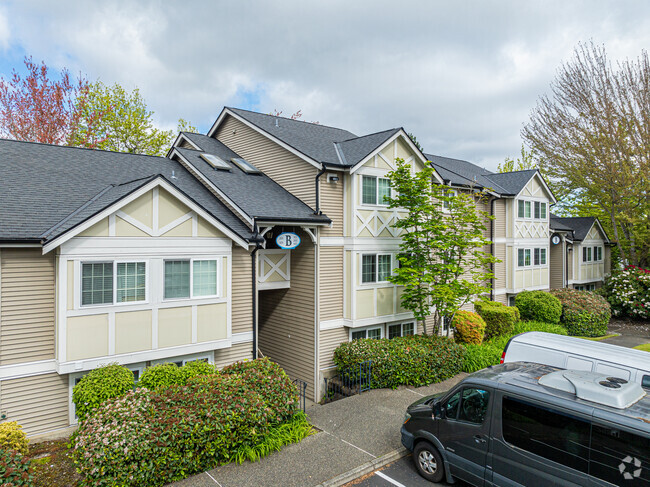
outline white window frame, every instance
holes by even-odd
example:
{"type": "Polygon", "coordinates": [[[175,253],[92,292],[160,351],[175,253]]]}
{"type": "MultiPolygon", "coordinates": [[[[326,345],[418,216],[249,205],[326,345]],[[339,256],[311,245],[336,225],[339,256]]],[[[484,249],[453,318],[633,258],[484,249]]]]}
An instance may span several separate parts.
{"type": "Polygon", "coordinates": [[[367,339],[369,330],[380,329],[380,335],[379,339],[385,338],[384,329],[384,325],[374,325],[360,328],[349,328],[349,341],[351,342],[353,341],[352,334],[358,332],[364,331],[366,336],[362,339],[367,339]]]}
{"type": "Polygon", "coordinates": [[[379,181],[380,179],[388,181],[389,185],[390,195],[391,198],[393,195],[393,189],[390,183],[390,179],[385,177],[372,175],[362,174],[361,177],[361,206],[377,206],[388,207],[390,203],[379,201],[379,181]],[[367,203],[363,201],[363,178],[370,178],[375,179],[375,203],[367,203]]]}
{"type": "Polygon", "coordinates": [[[171,257],[162,259],[162,267],[161,271],[162,275],[162,291],[161,289],[162,302],[172,302],[186,300],[191,300],[217,298],[221,297],[222,285],[221,286],[222,266],[222,257],[193,257],[189,258],[185,257],[171,257]],[[165,298],[165,263],[169,261],[190,261],[190,280],[189,287],[190,292],[189,297],[165,298]],[[212,295],[208,295],[194,296],[194,291],[193,287],[194,281],[194,261],[208,261],[212,260],[216,261],[216,294],[212,295]]]}
{"type": "Polygon", "coordinates": [[[547,247],[521,247],[517,249],[517,253],[516,257],[517,263],[517,268],[521,269],[528,268],[542,268],[548,266],[549,250],[547,247]],[[524,252],[524,264],[520,266],[518,257],[520,250],[524,252]],[[526,251],[530,251],[530,264],[525,264],[525,255],[526,251]],[[539,251],[540,260],[540,264],[535,264],[535,250],[539,251]],[[544,250],[545,262],[541,264],[541,251],[544,250]]]}
{"type": "Polygon", "coordinates": [[[582,249],[582,263],[589,263],[593,262],[593,257],[592,253],[593,251],[591,246],[583,246],[582,249]]]}
{"type": "Polygon", "coordinates": [[[600,262],[604,261],[604,257],[603,246],[601,245],[596,245],[594,246],[593,247],[593,253],[592,258],[593,256],[593,262],[600,262]],[[600,251],[600,258],[597,258],[597,249],[601,250],[600,251]]]}
{"type": "Polygon", "coordinates": [[[175,356],[151,361],[151,366],[167,363],[181,362],[183,367],[189,362],[206,359],[209,364],[214,364],[214,358],[213,354],[202,353],[202,354],[189,355],[175,356]]]}
{"type": "Polygon", "coordinates": [[[390,280],[380,281],[378,280],[379,276],[379,256],[389,256],[391,269],[389,275],[393,275],[395,267],[395,256],[393,253],[385,252],[364,252],[359,255],[361,255],[359,269],[359,282],[361,286],[366,286],[378,284],[390,284],[390,280]],[[375,280],[366,282],[363,281],[363,260],[364,256],[375,256],[375,280]]]}
{"type": "MultiPolygon", "coordinates": [[[[404,337],[404,325],[408,325],[409,324],[413,325],[413,335],[415,335],[417,330],[416,329],[416,325],[414,321],[405,321],[407,322],[388,324],[386,326],[386,337],[390,339],[390,328],[394,326],[399,326],[400,328],[400,332],[399,337],[404,337]]],[[[412,335],[407,335],[410,336],[412,335]]]]}
{"type": "Polygon", "coordinates": [[[83,309],[118,306],[128,306],[132,305],[145,304],[149,303],[150,259],[106,259],[90,260],[84,259],[79,262],[79,282],[75,291],[78,295],[79,309],[83,309]],[[103,264],[112,263],[113,280],[112,303],[83,304],[83,295],[82,291],[83,281],[83,265],[86,264],[103,264]],[[145,263],[145,299],[140,301],[133,301],[117,302],[117,266],[121,263],[145,263]]]}
{"type": "Polygon", "coordinates": [[[549,210],[549,206],[547,201],[537,200],[533,200],[520,198],[516,200],[516,211],[517,219],[522,220],[540,221],[540,222],[548,220],[549,210]],[[519,202],[524,202],[524,215],[520,217],[519,210],[519,202]],[[535,216],[535,207],[539,204],[539,210],[540,216],[538,217],[535,216]],[[525,216],[526,212],[526,207],[528,204],[530,207],[530,216],[525,216]],[[544,212],[546,216],[542,217],[541,214],[541,208],[543,204],[545,208],[544,212]]]}

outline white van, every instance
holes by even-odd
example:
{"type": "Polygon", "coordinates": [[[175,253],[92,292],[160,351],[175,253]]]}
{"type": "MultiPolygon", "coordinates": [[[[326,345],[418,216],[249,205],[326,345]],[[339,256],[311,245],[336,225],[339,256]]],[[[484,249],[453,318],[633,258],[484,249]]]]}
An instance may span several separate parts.
{"type": "Polygon", "coordinates": [[[643,351],[584,339],[541,332],[527,332],[512,337],[506,346],[502,354],[501,363],[516,362],[530,362],[548,365],[566,369],[591,371],[622,378],[629,381],[636,382],[646,389],[650,391],[650,353],[643,351]]]}

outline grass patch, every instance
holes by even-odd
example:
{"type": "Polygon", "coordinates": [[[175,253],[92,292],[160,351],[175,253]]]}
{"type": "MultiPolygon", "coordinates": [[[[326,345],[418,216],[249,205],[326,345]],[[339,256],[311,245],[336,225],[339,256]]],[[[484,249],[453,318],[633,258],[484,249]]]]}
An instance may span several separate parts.
{"type": "Polygon", "coordinates": [[[634,349],[650,352],[650,343],[645,343],[647,344],[642,344],[632,348],[634,348],[634,349]]]}
{"type": "Polygon", "coordinates": [[[616,337],[621,335],[617,333],[613,333],[615,334],[610,334],[598,337],[578,337],[576,338],[581,338],[586,340],[597,341],[604,340],[606,339],[616,337]]]}

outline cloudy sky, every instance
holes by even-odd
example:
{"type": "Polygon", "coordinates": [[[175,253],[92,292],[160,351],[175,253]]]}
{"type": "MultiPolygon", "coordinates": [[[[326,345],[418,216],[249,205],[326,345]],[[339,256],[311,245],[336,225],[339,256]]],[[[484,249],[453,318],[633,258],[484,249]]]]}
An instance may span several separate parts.
{"type": "Polygon", "coordinates": [[[650,1],[431,1],[336,0],[128,1],[15,1],[0,2],[0,74],[6,77],[23,66],[22,60],[27,54],[57,70],[66,67],[74,74],[82,73],[88,80],[139,88],[161,127],[175,128],[177,118],[184,117],[205,132],[225,105],[265,112],[281,109],[286,116],[301,109],[304,120],[340,127],[360,135],[400,126],[415,134],[427,152],[473,161],[493,170],[506,156],[517,156],[521,143],[519,132],[540,94],[546,92],[560,63],[570,59],[577,43],[591,40],[605,45],[611,59],[634,58],[650,45],[650,1]]]}

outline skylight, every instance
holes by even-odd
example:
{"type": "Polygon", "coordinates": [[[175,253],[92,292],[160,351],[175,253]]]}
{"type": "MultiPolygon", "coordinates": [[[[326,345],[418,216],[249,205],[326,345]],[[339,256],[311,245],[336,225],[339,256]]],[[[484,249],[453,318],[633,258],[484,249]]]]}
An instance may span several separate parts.
{"type": "Polygon", "coordinates": [[[232,158],[231,161],[237,165],[241,169],[248,174],[261,174],[261,171],[259,170],[249,162],[242,158],[232,158]]]}
{"type": "Polygon", "coordinates": [[[205,153],[201,153],[200,156],[203,159],[216,169],[226,170],[230,171],[231,169],[230,165],[225,161],[219,157],[213,154],[205,153]]]}

